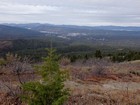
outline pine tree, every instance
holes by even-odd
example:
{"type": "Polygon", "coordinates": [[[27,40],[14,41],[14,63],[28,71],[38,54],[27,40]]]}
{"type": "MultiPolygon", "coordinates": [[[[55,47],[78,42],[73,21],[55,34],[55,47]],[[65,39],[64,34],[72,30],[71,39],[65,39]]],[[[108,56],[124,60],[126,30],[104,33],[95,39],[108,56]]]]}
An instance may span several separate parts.
{"type": "Polygon", "coordinates": [[[67,73],[61,70],[60,70],[58,62],[58,57],[55,53],[55,50],[53,49],[49,49],[48,51],[48,55],[45,59],[44,57],[44,61],[43,65],[37,67],[37,73],[43,78],[39,81],[30,82],[23,84],[23,86],[22,87],[24,92],[23,99],[26,102],[30,105],[63,105],[63,104],[66,100],[68,98],[69,92],[68,94],[68,89],[64,89],[64,81],[66,80],[67,74],[67,73]]]}
{"type": "Polygon", "coordinates": [[[101,59],[102,58],[102,54],[100,50],[96,50],[95,55],[96,58],[100,58],[101,59]]]}

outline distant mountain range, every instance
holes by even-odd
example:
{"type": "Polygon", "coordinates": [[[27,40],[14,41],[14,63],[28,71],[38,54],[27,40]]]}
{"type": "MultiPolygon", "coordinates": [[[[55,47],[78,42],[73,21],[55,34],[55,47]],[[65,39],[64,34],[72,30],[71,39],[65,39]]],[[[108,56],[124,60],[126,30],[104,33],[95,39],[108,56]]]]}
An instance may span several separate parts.
{"type": "Polygon", "coordinates": [[[47,31],[45,30],[51,31],[53,27],[53,32],[54,30],[57,31],[71,30],[75,30],[76,28],[77,32],[79,30],[105,30],[120,31],[140,31],[140,27],[134,26],[84,26],[68,25],[61,25],[45,24],[35,23],[32,23],[28,24],[4,24],[6,25],[19,27],[24,28],[35,30],[40,31],[47,31]]]}
{"type": "Polygon", "coordinates": [[[38,23],[34,23],[32,24],[6,24],[0,25],[0,39],[39,39],[41,38],[49,40],[51,38],[54,42],[58,41],[60,42],[64,42],[67,44],[73,45],[77,44],[77,45],[81,44],[86,45],[84,44],[93,45],[99,45],[116,46],[139,47],[140,45],[140,27],[130,27],[112,26],[98,26],[94,27],[84,26],[63,25],[42,24],[38,23]]]}
{"type": "Polygon", "coordinates": [[[83,45],[86,46],[98,47],[103,48],[107,48],[101,46],[106,46],[110,48],[117,48],[121,49],[126,48],[140,49],[140,27],[131,27],[111,26],[97,26],[91,27],[87,26],[83,26],[63,25],[58,25],[46,24],[34,23],[32,24],[1,24],[0,27],[0,48],[6,48],[4,49],[10,48],[13,46],[21,50],[26,49],[46,48],[46,47],[50,46],[50,42],[53,42],[53,46],[58,47],[79,46],[83,45]],[[27,39],[31,39],[32,40],[27,40],[27,39]],[[14,40],[17,39],[19,40],[14,40]],[[11,47],[6,47],[9,46],[11,47]]]}
{"type": "Polygon", "coordinates": [[[28,29],[15,26],[12,26],[8,25],[10,26],[4,25],[0,25],[0,37],[1,41],[3,39],[16,39],[31,38],[35,38],[39,37],[44,36],[44,34],[34,30],[30,30],[28,29]]]}

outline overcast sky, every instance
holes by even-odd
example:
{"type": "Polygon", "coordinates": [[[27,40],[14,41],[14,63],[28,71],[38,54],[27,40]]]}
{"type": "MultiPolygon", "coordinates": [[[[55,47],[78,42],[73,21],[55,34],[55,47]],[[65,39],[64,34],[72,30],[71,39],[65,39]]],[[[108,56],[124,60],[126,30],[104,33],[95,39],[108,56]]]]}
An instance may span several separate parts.
{"type": "Polygon", "coordinates": [[[140,26],[140,0],[0,0],[0,23],[46,23],[59,24],[80,25],[92,26],[103,25],[110,25],[131,26],[140,26]]]}

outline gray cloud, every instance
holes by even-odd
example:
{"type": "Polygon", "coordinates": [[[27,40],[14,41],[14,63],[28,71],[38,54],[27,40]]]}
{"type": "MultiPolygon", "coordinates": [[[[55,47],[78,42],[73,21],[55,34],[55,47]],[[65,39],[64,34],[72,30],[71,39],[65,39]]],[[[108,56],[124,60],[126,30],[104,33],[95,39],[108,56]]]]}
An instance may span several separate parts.
{"type": "Polygon", "coordinates": [[[90,0],[1,0],[0,3],[0,22],[3,23],[7,22],[14,23],[32,23],[36,22],[45,23],[62,24],[81,25],[119,25],[140,26],[140,0],[90,0]]]}

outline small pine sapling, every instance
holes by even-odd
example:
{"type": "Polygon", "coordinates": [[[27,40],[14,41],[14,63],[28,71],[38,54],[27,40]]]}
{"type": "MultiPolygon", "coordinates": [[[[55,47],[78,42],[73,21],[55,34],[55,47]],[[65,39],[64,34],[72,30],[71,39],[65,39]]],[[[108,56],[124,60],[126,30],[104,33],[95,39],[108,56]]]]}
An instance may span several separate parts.
{"type": "Polygon", "coordinates": [[[28,82],[22,85],[23,93],[23,100],[29,104],[30,105],[63,105],[64,103],[67,99],[69,95],[68,89],[64,88],[64,81],[66,81],[67,75],[67,73],[66,72],[61,70],[58,63],[58,57],[55,53],[55,50],[53,49],[48,49],[48,55],[45,59],[44,57],[44,62],[41,66],[37,66],[37,73],[40,77],[41,75],[41,80],[39,81],[28,82]]]}

